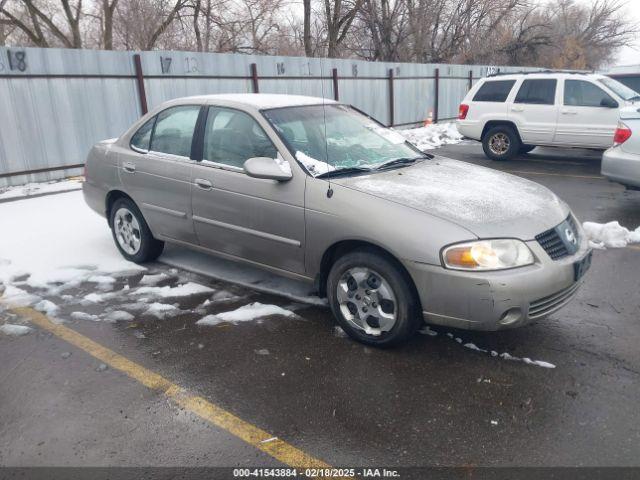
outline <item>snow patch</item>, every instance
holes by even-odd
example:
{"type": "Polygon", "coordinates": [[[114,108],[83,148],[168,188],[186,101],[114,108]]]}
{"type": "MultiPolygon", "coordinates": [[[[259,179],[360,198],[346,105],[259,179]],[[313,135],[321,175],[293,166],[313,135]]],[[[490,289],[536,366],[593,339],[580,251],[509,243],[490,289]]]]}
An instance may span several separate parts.
{"type": "Polygon", "coordinates": [[[22,289],[19,288],[12,285],[6,285],[4,292],[2,297],[4,302],[14,307],[24,307],[32,305],[40,301],[42,299],[39,296],[31,294],[22,289]]]}
{"type": "Polygon", "coordinates": [[[147,274],[143,276],[139,282],[139,286],[140,285],[154,286],[163,281],[167,280],[171,278],[170,276],[164,273],[159,273],[157,274],[147,274]]]}
{"type": "Polygon", "coordinates": [[[158,318],[162,319],[168,316],[175,315],[181,311],[175,306],[170,304],[164,304],[155,302],[149,305],[147,309],[146,309],[143,314],[152,315],[158,318]]]}
{"type": "Polygon", "coordinates": [[[419,333],[424,335],[433,336],[438,336],[438,332],[437,332],[429,327],[430,326],[425,325],[422,329],[419,330],[419,333]]]}
{"type": "Polygon", "coordinates": [[[78,190],[82,188],[82,183],[77,180],[64,180],[62,181],[55,181],[36,183],[30,183],[19,186],[12,186],[0,189],[0,200],[18,199],[19,198],[42,194],[59,192],[63,191],[78,190]]]}
{"type": "Polygon", "coordinates": [[[236,323],[255,320],[256,319],[273,315],[279,315],[288,317],[295,316],[294,312],[285,309],[276,305],[268,305],[257,302],[254,302],[234,310],[212,315],[208,315],[197,321],[196,324],[201,325],[216,325],[223,322],[236,323]]]}
{"type": "Polygon", "coordinates": [[[185,284],[173,287],[169,286],[160,287],[146,286],[138,288],[134,293],[136,295],[143,295],[145,294],[158,297],[169,298],[181,297],[204,293],[212,293],[214,290],[203,285],[191,282],[185,284]]]}
{"type": "Polygon", "coordinates": [[[100,320],[98,316],[84,312],[79,311],[75,311],[70,314],[70,317],[75,320],[90,321],[98,321],[100,320]]]}
{"type": "Polygon", "coordinates": [[[298,150],[295,155],[296,159],[307,169],[312,176],[316,176],[335,170],[335,168],[324,161],[321,161],[313,158],[298,150]]]}
{"type": "Polygon", "coordinates": [[[583,227],[592,248],[600,249],[615,248],[624,248],[631,243],[640,243],[640,225],[633,232],[624,227],[617,221],[613,221],[603,224],[592,222],[584,222],[583,227]]]}
{"type": "Polygon", "coordinates": [[[108,322],[126,321],[130,321],[134,319],[134,316],[130,313],[121,310],[117,310],[109,313],[104,316],[104,320],[108,322]]]}
{"type": "Polygon", "coordinates": [[[35,309],[48,315],[54,315],[60,308],[54,303],[48,300],[42,300],[33,306],[35,309]]]}
{"type": "Polygon", "coordinates": [[[27,326],[11,324],[5,324],[0,327],[0,332],[8,336],[22,336],[27,334],[31,332],[32,328],[27,326]]]}

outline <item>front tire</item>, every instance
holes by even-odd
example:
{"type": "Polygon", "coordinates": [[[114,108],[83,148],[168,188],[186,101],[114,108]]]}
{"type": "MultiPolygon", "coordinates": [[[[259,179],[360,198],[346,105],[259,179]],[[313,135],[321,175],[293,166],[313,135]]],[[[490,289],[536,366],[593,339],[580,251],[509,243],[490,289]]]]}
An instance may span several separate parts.
{"type": "Polygon", "coordinates": [[[133,201],[127,198],[120,198],[114,202],[110,210],[109,224],[111,228],[113,237],[117,247],[121,254],[128,260],[135,263],[143,263],[155,260],[159,257],[163,250],[165,243],[154,238],[143,216],[138,208],[133,201]]]}
{"type": "Polygon", "coordinates": [[[338,323],[350,337],[364,344],[379,347],[388,347],[402,343],[415,333],[422,321],[414,288],[410,280],[397,264],[379,253],[369,250],[358,250],[340,257],[333,265],[327,279],[327,293],[330,306],[338,323]]]}
{"type": "Polygon", "coordinates": [[[500,161],[509,160],[519,153],[521,146],[520,139],[512,127],[504,125],[501,125],[490,129],[485,135],[482,140],[483,149],[486,156],[492,160],[500,161]]]}

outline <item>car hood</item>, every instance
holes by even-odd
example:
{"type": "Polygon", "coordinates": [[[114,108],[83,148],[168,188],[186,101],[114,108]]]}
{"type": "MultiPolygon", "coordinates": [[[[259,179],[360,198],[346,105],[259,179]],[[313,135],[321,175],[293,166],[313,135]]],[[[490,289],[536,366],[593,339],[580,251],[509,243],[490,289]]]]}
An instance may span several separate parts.
{"type": "Polygon", "coordinates": [[[506,237],[530,240],[540,233],[562,222],[570,214],[567,205],[548,189],[538,184],[516,176],[463,162],[442,157],[437,157],[410,166],[371,174],[338,178],[332,181],[345,187],[398,203],[453,222],[465,228],[481,238],[506,237]]]}

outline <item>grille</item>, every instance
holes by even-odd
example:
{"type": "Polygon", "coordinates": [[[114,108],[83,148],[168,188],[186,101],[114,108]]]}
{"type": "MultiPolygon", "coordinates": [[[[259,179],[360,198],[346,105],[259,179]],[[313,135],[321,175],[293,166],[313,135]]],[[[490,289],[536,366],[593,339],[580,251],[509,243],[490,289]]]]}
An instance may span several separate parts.
{"type": "Polygon", "coordinates": [[[574,253],[577,249],[578,243],[572,244],[564,237],[564,231],[570,229],[573,233],[577,242],[579,242],[579,231],[573,218],[570,214],[566,220],[557,226],[538,235],[535,238],[552,260],[558,260],[574,253]]]}
{"type": "Polygon", "coordinates": [[[576,293],[581,283],[577,282],[566,288],[549,296],[542,298],[530,303],[529,308],[528,316],[530,319],[534,319],[546,316],[556,311],[568,303],[576,293]]]}

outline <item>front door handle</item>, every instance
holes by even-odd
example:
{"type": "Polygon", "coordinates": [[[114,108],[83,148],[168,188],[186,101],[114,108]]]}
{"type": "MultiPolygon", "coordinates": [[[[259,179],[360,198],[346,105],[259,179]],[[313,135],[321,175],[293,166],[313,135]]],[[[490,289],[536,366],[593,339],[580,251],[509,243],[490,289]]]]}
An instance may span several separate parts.
{"type": "Polygon", "coordinates": [[[125,171],[129,173],[134,173],[136,170],[136,165],[130,162],[123,162],[122,166],[125,171]]]}
{"type": "Polygon", "coordinates": [[[212,188],[212,184],[209,180],[197,178],[194,181],[195,185],[199,188],[205,190],[211,190],[212,188]]]}
{"type": "Polygon", "coordinates": [[[522,112],[524,111],[524,107],[513,107],[510,109],[514,112],[522,112]]]}
{"type": "Polygon", "coordinates": [[[577,112],[573,110],[564,109],[560,112],[564,115],[576,115],[577,113],[577,112]]]}

